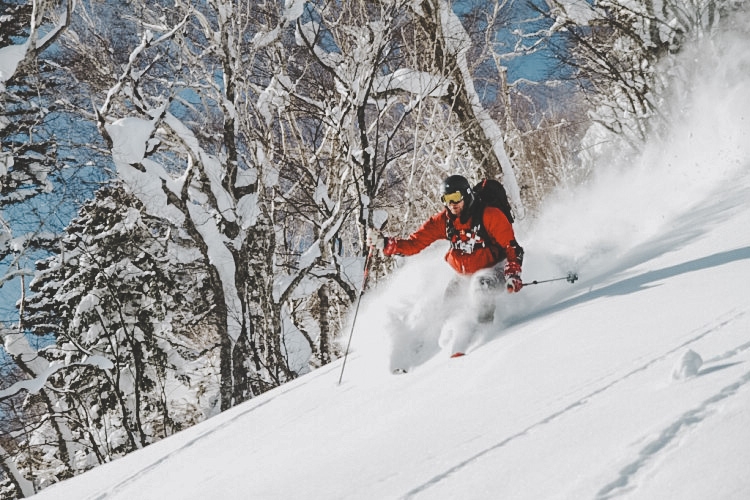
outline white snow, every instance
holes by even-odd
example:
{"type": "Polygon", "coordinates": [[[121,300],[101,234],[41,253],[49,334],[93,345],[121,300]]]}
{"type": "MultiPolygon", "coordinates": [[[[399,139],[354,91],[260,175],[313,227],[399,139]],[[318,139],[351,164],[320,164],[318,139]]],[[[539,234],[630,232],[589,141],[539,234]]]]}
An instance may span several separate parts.
{"type": "Polygon", "coordinates": [[[683,380],[698,375],[703,362],[702,357],[693,350],[689,349],[684,353],[675,366],[672,373],[672,378],[676,380],[683,380]]]}
{"type": "Polygon", "coordinates": [[[134,164],[142,162],[146,153],[147,143],[154,131],[156,120],[146,120],[135,117],[125,117],[105,126],[113,142],[112,149],[112,153],[114,161],[129,164],[134,164]]]}
{"type": "Polygon", "coordinates": [[[373,84],[373,92],[383,92],[387,90],[399,89],[413,94],[421,98],[428,96],[435,97],[441,97],[447,95],[450,81],[445,78],[421,71],[405,68],[400,68],[392,73],[378,77],[373,84]]]}
{"type": "MultiPolygon", "coordinates": [[[[0,48],[0,85],[13,77],[18,66],[25,58],[30,42],[28,41],[22,44],[10,45],[0,48]]],[[[0,86],[0,90],[2,90],[3,86],[0,86]]]]}
{"type": "Polygon", "coordinates": [[[58,371],[69,366],[78,366],[89,365],[96,366],[104,370],[108,370],[113,368],[112,362],[106,358],[96,355],[90,355],[83,362],[66,364],[57,362],[47,364],[45,369],[36,374],[35,378],[20,381],[3,390],[0,390],[0,398],[6,398],[22,391],[25,391],[31,394],[36,394],[43,388],[46,383],[48,378],[55,374],[58,371]]]}
{"type": "Polygon", "coordinates": [[[293,22],[297,20],[304,12],[304,8],[305,4],[304,0],[285,0],[284,9],[284,15],[285,19],[289,22],[293,22]]]}
{"type": "MultiPolygon", "coordinates": [[[[460,315],[446,322],[463,334],[471,334],[468,356],[449,360],[450,349],[439,350],[446,311],[440,300],[450,274],[439,246],[406,260],[395,275],[364,296],[342,385],[338,385],[340,360],[142,450],[42,491],[36,499],[245,499],[423,498],[428,499],[727,499],[750,499],[750,293],[750,107],[748,78],[728,78],[725,71],[711,71],[702,76],[718,78],[680,101],[683,112],[672,134],[625,167],[603,163],[601,175],[584,186],[551,199],[536,221],[523,221],[516,233],[527,251],[523,277],[530,282],[578,271],[580,282],[540,284],[498,300],[495,324],[478,329],[460,315]],[[395,367],[409,368],[406,375],[392,375],[395,367]],[[690,376],[673,379],[674,367],[690,376]]],[[[724,64],[736,77],[750,54],[724,64]]]]}
{"type": "MultiPolygon", "coordinates": [[[[586,26],[595,18],[595,14],[591,4],[586,0],[547,0],[546,2],[552,12],[558,14],[557,23],[562,24],[566,22],[571,22],[581,26],[586,26]]],[[[554,27],[549,30],[554,31],[556,27],[554,27]]]]}

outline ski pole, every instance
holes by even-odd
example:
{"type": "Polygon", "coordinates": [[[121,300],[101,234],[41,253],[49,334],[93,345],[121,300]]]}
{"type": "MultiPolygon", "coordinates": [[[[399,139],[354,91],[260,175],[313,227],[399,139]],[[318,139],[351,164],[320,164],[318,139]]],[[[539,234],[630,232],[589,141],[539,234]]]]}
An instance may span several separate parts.
{"type": "Polygon", "coordinates": [[[371,244],[365,261],[363,279],[362,284],[358,295],[348,341],[343,360],[340,376],[337,384],[340,385],[342,381],[344,371],[346,364],[356,321],[362,297],[368,280],[370,264],[373,256],[375,246],[371,244]]]}
{"type": "Polygon", "coordinates": [[[524,283],[521,285],[526,286],[535,285],[545,283],[564,280],[568,281],[570,283],[574,283],[578,280],[578,276],[576,273],[570,272],[566,277],[562,277],[544,280],[538,281],[536,280],[528,283],[524,283]]]}

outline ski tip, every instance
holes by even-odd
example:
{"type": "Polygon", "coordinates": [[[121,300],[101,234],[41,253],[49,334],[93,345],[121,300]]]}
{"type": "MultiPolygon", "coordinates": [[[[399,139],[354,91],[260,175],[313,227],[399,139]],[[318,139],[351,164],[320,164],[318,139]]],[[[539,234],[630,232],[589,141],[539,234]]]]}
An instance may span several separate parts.
{"type": "Polygon", "coordinates": [[[455,352],[449,357],[454,358],[462,357],[466,354],[462,352],[455,352]]]}

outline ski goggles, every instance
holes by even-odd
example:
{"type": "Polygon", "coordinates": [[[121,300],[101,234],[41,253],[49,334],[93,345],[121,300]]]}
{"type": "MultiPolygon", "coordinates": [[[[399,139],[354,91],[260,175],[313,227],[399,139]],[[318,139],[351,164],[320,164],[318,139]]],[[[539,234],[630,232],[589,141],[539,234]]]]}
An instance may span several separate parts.
{"type": "Polygon", "coordinates": [[[442,195],[442,200],[445,205],[453,204],[457,204],[463,200],[463,194],[459,191],[442,195]]]}

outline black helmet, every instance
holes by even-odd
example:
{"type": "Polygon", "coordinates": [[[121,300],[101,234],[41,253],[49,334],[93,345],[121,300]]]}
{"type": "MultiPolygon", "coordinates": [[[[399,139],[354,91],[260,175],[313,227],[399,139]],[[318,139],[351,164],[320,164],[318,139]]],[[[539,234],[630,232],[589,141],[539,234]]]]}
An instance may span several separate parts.
{"type": "Polygon", "coordinates": [[[467,179],[460,175],[451,175],[443,181],[441,196],[442,194],[442,200],[445,204],[445,196],[460,192],[465,202],[465,208],[470,208],[474,200],[474,195],[470,185],[467,179]]]}

